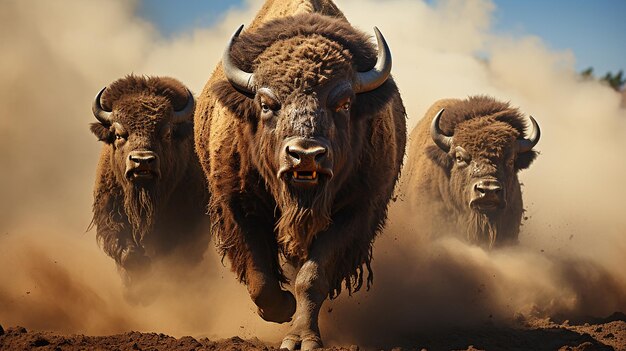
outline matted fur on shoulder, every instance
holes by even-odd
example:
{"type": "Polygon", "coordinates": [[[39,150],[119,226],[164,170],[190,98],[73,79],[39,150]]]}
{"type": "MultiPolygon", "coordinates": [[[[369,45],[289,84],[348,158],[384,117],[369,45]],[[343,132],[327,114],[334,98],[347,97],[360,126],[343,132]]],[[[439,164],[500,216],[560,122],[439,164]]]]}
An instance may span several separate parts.
{"type": "Polygon", "coordinates": [[[106,110],[111,111],[114,102],[124,95],[133,94],[158,95],[166,97],[172,104],[173,110],[180,110],[186,106],[188,99],[188,95],[187,88],[181,82],[176,79],[169,77],[141,76],[130,74],[111,83],[104,92],[101,98],[102,107],[106,110]]]}

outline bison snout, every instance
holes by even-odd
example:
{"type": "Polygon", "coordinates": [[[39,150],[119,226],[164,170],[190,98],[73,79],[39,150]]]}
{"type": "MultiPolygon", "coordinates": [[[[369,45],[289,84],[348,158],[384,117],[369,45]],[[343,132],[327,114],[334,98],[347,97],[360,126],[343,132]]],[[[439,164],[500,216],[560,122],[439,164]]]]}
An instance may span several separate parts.
{"type": "Polygon", "coordinates": [[[304,147],[297,145],[286,145],[286,151],[287,155],[291,158],[291,162],[295,165],[301,164],[313,164],[311,165],[321,164],[326,157],[328,151],[326,147],[322,146],[304,147]]]}
{"type": "Polygon", "coordinates": [[[158,156],[155,152],[146,150],[141,150],[139,151],[131,151],[126,162],[126,177],[132,180],[159,178],[159,160],[158,156]]]}
{"type": "Polygon", "coordinates": [[[501,183],[495,179],[482,179],[475,182],[472,187],[472,194],[470,202],[470,206],[481,210],[492,210],[498,208],[503,208],[506,204],[504,198],[504,190],[501,183]]]}
{"type": "Polygon", "coordinates": [[[320,175],[331,178],[333,174],[332,169],[332,163],[329,145],[324,141],[319,139],[299,138],[295,138],[286,142],[283,146],[280,157],[281,166],[278,175],[281,179],[285,174],[295,181],[307,183],[316,183],[320,175]]]}
{"type": "Polygon", "coordinates": [[[134,151],[130,153],[129,158],[130,161],[135,163],[136,164],[150,164],[156,161],[157,157],[155,153],[150,151],[134,151]]]}
{"type": "Polygon", "coordinates": [[[484,196],[494,194],[499,194],[502,189],[500,182],[496,180],[480,180],[474,184],[474,189],[477,195],[484,196]]]}

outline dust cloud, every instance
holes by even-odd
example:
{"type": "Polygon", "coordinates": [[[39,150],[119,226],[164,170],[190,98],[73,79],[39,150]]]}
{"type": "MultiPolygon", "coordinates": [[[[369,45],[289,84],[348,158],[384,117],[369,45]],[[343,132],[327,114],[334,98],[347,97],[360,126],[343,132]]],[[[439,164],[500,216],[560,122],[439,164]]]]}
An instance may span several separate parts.
{"type": "MultiPolygon", "coordinates": [[[[537,37],[506,37],[492,32],[494,4],[488,1],[442,1],[431,3],[405,0],[370,1],[338,0],[337,5],[354,25],[369,33],[377,25],[386,37],[394,56],[393,74],[401,90],[412,128],[432,102],[440,98],[487,94],[506,100],[537,119],[542,129],[539,159],[520,175],[527,212],[518,247],[488,252],[448,237],[431,242],[422,237],[400,201],[393,204],[388,227],[376,243],[374,258],[375,283],[372,289],[325,303],[321,316],[322,333],[328,344],[389,345],[418,337],[418,332],[452,327],[515,323],[516,316],[574,318],[626,310],[626,238],[626,218],[622,215],[626,189],[621,183],[626,172],[626,110],[619,108],[620,96],[599,83],[580,80],[574,68],[575,58],[571,52],[554,52],[537,37]]],[[[137,2],[69,0],[51,3],[40,1],[12,1],[0,3],[0,40],[6,48],[0,55],[0,160],[4,168],[0,175],[0,323],[70,333],[106,334],[132,330],[164,332],[175,336],[254,337],[276,342],[287,329],[259,319],[244,287],[238,283],[210,246],[203,266],[173,283],[161,280],[146,288],[161,292],[147,305],[128,303],[113,262],[97,247],[93,231],[85,232],[91,218],[91,190],[100,145],[89,131],[91,99],[101,87],[128,73],[174,76],[198,94],[218,61],[229,35],[241,23],[250,23],[262,1],[249,1],[244,9],[232,11],[211,28],[201,28],[166,39],[152,25],[136,15],[137,2]]]]}
{"type": "Polygon", "coordinates": [[[101,143],[89,132],[89,124],[95,120],[90,110],[92,99],[102,87],[127,74],[169,75],[184,81],[196,94],[200,91],[219,59],[225,43],[235,27],[251,18],[258,7],[229,15],[214,27],[166,39],[149,23],[137,16],[137,1],[64,1],[52,3],[35,1],[9,1],[0,3],[0,40],[5,48],[0,54],[0,160],[3,166],[0,180],[0,322],[4,326],[20,325],[31,328],[69,333],[107,334],[131,330],[156,331],[178,336],[187,335],[215,337],[233,335],[268,337],[267,331],[275,332],[275,328],[259,319],[244,287],[238,284],[210,246],[203,266],[171,283],[158,280],[141,289],[152,296],[151,288],[160,292],[149,304],[133,304],[124,298],[124,290],[113,261],[97,247],[94,231],[86,231],[91,220],[92,187],[101,143]]]}
{"type": "Polygon", "coordinates": [[[515,325],[522,319],[550,317],[559,320],[608,315],[626,309],[626,219],[622,214],[626,188],[621,184],[626,173],[626,162],[621,156],[626,147],[626,110],[620,108],[620,95],[596,82],[582,81],[574,69],[575,59],[572,52],[552,52],[539,38],[528,36],[516,38],[495,35],[491,30],[494,6],[490,1],[441,1],[431,5],[420,2],[396,0],[381,2],[348,0],[337,3],[353,24],[364,30],[378,25],[395,54],[393,72],[407,108],[410,131],[433,101],[443,98],[465,98],[470,95],[487,94],[510,103],[538,119],[543,136],[537,147],[541,154],[530,168],[520,173],[526,210],[519,246],[487,252],[452,238],[429,240],[420,235],[419,227],[401,201],[392,203],[389,222],[384,234],[376,243],[374,253],[375,284],[371,291],[329,303],[322,318],[322,330],[327,329],[329,338],[341,345],[357,339],[362,345],[382,346],[414,341],[433,332],[447,332],[456,327],[478,327],[492,325],[515,325]]]}

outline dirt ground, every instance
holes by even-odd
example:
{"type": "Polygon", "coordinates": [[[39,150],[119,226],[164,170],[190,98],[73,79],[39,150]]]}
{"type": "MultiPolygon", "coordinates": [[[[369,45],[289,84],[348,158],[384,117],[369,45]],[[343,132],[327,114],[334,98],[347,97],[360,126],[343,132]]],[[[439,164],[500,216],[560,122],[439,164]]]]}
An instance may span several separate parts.
{"type": "MultiPolygon", "coordinates": [[[[606,318],[600,319],[589,318],[585,321],[574,322],[564,321],[557,323],[549,319],[537,320],[519,320],[519,328],[500,328],[496,326],[471,330],[450,330],[424,336],[416,335],[415,339],[420,340],[416,344],[382,348],[396,351],[405,350],[472,350],[587,350],[626,350],[626,317],[624,313],[617,312],[606,318]]],[[[244,340],[236,336],[229,339],[213,341],[206,338],[198,339],[188,336],[176,338],[160,333],[142,333],[133,331],[122,334],[107,336],[63,335],[42,331],[31,331],[18,326],[4,329],[0,326],[0,350],[7,350],[183,350],[187,351],[198,350],[231,350],[260,351],[277,350],[278,345],[267,344],[257,339],[244,340]]],[[[331,347],[324,350],[344,351],[353,351],[363,349],[356,345],[331,347]]]]}

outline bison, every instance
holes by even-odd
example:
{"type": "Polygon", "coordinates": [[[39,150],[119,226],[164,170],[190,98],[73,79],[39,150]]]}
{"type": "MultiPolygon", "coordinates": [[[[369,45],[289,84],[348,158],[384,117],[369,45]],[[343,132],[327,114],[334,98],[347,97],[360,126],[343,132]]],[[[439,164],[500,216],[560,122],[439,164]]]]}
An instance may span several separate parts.
{"type": "Polygon", "coordinates": [[[468,241],[486,247],[517,242],[523,211],[522,195],[517,173],[521,170],[528,168],[538,155],[533,149],[540,137],[540,128],[531,115],[532,133],[526,138],[526,120],[518,109],[487,96],[474,96],[464,100],[450,99],[437,101],[413,130],[410,136],[409,154],[400,191],[405,195],[412,214],[417,220],[422,231],[430,235],[446,233],[464,233],[468,241]]]}
{"type": "Polygon", "coordinates": [[[207,209],[208,195],[204,174],[194,150],[193,137],[193,114],[195,103],[192,93],[179,81],[165,77],[142,77],[130,75],[114,82],[100,91],[93,102],[92,111],[98,122],[91,124],[91,131],[103,143],[95,181],[92,224],[96,227],[98,241],[109,256],[113,257],[127,284],[141,278],[149,269],[153,260],[168,257],[180,258],[181,262],[192,263],[200,260],[209,242],[207,209]]]}
{"type": "Polygon", "coordinates": [[[306,350],[323,346],[317,321],[320,308],[327,297],[334,298],[344,289],[350,292],[358,291],[366,280],[367,288],[371,283],[372,242],[385,223],[388,205],[401,167],[406,141],[406,115],[398,89],[390,76],[391,54],[382,34],[375,28],[379,50],[374,48],[365,34],[356,30],[341,16],[333,17],[312,13],[303,13],[268,22],[249,32],[236,31],[225,51],[222,62],[200,96],[196,113],[196,147],[208,180],[211,197],[209,205],[213,233],[219,249],[228,259],[240,282],[245,283],[261,317],[268,321],[281,323],[294,320],[280,347],[292,350],[297,347],[306,350]],[[294,294],[282,288],[289,280],[283,271],[283,262],[295,268],[294,294]]]}

